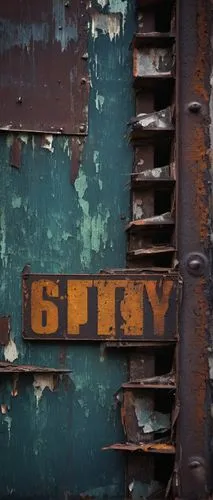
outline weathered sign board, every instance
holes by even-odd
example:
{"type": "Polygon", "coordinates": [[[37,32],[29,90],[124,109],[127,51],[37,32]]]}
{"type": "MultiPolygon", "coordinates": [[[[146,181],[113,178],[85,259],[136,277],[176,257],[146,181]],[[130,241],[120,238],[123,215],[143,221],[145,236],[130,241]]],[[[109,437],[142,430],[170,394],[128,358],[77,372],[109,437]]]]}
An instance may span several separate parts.
{"type": "Polygon", "coordinates": [[[23,337],[27,339],[50,340],[75,340],[98,341],[103,340],[126,341],[152,341],[175,340],[177,333],[177,317],[179,282],[177,274],[123,274],[108,275],[104,274],[92,275],[42,275],[29,273],[23,275],[23,337]]]}

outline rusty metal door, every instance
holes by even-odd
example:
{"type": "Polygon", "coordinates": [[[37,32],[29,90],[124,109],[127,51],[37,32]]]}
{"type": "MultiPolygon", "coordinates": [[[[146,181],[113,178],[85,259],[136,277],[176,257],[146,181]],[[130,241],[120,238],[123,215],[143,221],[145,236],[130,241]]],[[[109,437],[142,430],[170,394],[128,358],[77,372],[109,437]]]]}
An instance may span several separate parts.
{"type": "Polygon", "coordinates": [[[212,362],[211,339],[211,163],[210,34],[211,6],[208,0],[135,0],[49,1],[14,0],[13,10],[9,2],[0,4],[0,94],[2,105],[0,121],[0,240],[1,300],[0,337],[1,351],[0,374],[0,421],[1,465],[0,498],[45,500],[116,499],[146,500],[167,498],[204,499],[211,495],[211,388],[212,362]]]}

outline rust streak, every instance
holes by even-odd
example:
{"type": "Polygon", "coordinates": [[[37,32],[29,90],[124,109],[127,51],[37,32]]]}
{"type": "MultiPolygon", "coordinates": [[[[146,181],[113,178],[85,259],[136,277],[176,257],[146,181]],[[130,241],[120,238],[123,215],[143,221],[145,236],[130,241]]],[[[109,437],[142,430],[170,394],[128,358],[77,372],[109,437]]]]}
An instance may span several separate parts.
{"type": "Polygon", "coordinates": [[[206,15],[205,3],[201,0],[199,0],[198,3],[199,14],[197,17],[197,45],[196,62],[195,71],[193,79],[193,83],[194,91],[208,103],[209,97],[208,91],[205,88],[204,82],[205,84],[206,64],[206,53],[208,49],[209,43],[207,22],[206,15]]]}

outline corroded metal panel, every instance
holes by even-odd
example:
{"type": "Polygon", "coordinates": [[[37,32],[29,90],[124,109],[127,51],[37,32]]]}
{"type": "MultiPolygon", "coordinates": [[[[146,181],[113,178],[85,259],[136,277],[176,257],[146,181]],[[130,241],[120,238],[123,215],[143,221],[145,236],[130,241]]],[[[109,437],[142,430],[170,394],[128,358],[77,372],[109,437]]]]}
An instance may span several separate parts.
{"type": "Polygon", "coordinates": [[[75,0],[67,3],[62,0],[48,0],[44,2],[40,0],[14,0],[11,8],[10,2],[1,2],[0,9],[0,64],[1,68],[0,87],[1,110],[0,129],[4,130],[39,131],[54,133],[77,134],[85,134],[87,129],[88,79],[87,58],[87,18],[86,3],[82,0],[75,0]]]}
{"type": "Polygon", "coordinates": [[[158,341],[173,340],[177,337],[177,312],[179,285],[178,274],[165,275],[161,274],[117,275],[39,275],[25,273],[23,277],[23,335],[25,339],[86,340],[128,340],[141,341],[154,340],[158,341]]]}

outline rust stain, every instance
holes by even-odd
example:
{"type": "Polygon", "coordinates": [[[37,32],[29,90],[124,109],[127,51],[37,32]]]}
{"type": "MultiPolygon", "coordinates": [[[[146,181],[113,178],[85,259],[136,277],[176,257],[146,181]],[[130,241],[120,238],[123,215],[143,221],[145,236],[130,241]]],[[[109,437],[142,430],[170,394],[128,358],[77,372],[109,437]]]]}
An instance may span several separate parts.
{"type": "Polygon", "coordinates": [[[196,216],[201,241],[206,241],[208,238],[208,229],[209,209],[207,199],[207,188],[205,178],[207,171],[208,167],[208,163],[207,150],[205,142],[205,135],[204,130],[200,127],[195,127],[192,133],[192,140],[193,147],[190,152],[190,158],[193,163],[191,170],[193,178],[193,182],[195,187],[194,192],[194,212],[196,216]]]}
{"type": "Polygon", "coordinates": [[[208,347],[206,331],[207,327],[207,321],[208,303],[205,297],[205,288],[206,284],[204,279],[200,278],[194,289],[194,293],[197,300],[197,303],[195,319],[195,327],[193,336],[190,340],[191,344],[191,363],[193,371],[190,383],[190,390],[194,400],[193,407],[195,410],[193,426],[196,430],[196,439],[202,446],[204,422],[207,416],[204,410],[206,397],[206,386],[208,379],[208,368],[207,349],[208,347]]]}
{"type": "Polygon", "coordinates": [[[197,17],[197,42],[196,61],[195,72],[193,78],[193,88],[195,92],[207,102],[208,102],[209,98],[209,94],[205,87],[205,83],[207,52],[209,44],[209,39],[207,23],[205,3],[201,0],[198,0],[198,4],[199,14],[197,17]]]}

